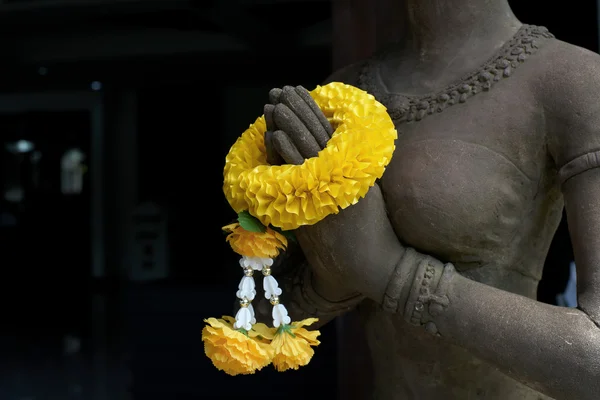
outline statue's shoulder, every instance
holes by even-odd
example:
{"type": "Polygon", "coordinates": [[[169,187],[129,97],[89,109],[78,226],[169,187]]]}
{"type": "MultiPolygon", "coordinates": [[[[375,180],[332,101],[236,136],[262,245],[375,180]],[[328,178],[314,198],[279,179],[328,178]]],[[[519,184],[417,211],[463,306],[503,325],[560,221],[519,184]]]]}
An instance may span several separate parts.
{"type": "Polygon", "coordinates": [[[334,82],[340,82],[345,83],[349,85],[358,86],[360,76],[363,71],[366,61],[360,61],[348,65],[339,69],[334,72],[325,80],[323,84],[334,82]]]}
{"type": "Polygon", "coordinates": [[[543,107],[548,133],[548,144],[558,163],[563,165],[574,158],[597,150],[599,145],[600,107],[600,55],[589,50],[553,38],[546,45],[535,65],[536,95],[543,107]]]}
{"type": "Polygon", "coordinates": [[[544,91],[544,95],[567,97],[596,94],[596,101],[600,98],[600,55],[596,52],[556,39],[551,39],[545,45],[543,51],[539,53],[538,67],[540,82],[540,89],[544,91]]]}

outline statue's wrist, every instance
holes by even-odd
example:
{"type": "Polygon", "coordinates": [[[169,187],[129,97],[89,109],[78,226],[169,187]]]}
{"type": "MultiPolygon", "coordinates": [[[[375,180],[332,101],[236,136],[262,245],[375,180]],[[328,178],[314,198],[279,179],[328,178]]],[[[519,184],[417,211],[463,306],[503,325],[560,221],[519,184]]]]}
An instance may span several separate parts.
{"type": "Polygon", "coordinates": [[[438,334],[436,320],[446,309],[450,304],[447,292],[449,281],[455,272],[455,270],[452,264],[444,264],[430,257],[426,257],[420,265],[417,270],[406,302],[403,316],[406,322],[416,326],[424,326],[427,331],[433,334],[438,334]]]}
{"type": "Polygon", "coordinates": [[[387,311],[402,315],[406,322],[418,326],[423,326],[434,335],[438,332],[435,323],[436,318],[449,306],[449,300],[446,294],[449,281],[455,273],[453,264],[445,264],[431,257],[423,255],[412,249],[407,249],[406,253],[397,266],[387,288],[382,307],[387,311]]]}

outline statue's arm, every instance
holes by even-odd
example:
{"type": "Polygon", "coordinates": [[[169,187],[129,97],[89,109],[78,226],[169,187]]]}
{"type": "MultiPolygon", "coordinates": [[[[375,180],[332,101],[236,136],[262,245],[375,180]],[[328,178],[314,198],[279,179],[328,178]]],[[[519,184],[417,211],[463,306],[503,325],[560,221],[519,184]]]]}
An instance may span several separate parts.
{"type": "MultiPolygon", "coordinates": [[[[548,305],[467,279],[454,271],[453,267],[422,255],[415,256],[420,262],[408,300],[402,302],[404,308],[398,310],[406,320],[419,325],[469,350],[481,358],[493,363],[506,373],[528,385],[556,399],[594,400],[600,398],[600,56],[565,44],[559,46],[547,61],[550,70],[537,88],[546,119],[548,152],[557,169],[564,196],[567,215],[577,268],[578,308],[565,308],[548,305]]],[[[394,289],[402,286],[391,281],[388,291],[392,298],[394,289]]]]}
{"type": "MultiPolygon", "coordinates": [[[[599,264],[590,264],[583,260],[578,252],[576,257],[581,271],[585,271],[580,278],[580,309],[564,308],[549,305],[468,279],[457,273],[452,266],[412,249],[403,246],[395,235],[387,216],[380,190],[375,186],[361,201],[337,214],[328,217],[310,228],[310,232],[302,228],[297,231],[299,241],[312,267],[308,270],[330,278],[312,280],[310,288],[318,295],[326,295],[330,304],[341,304],[344,296],[359,293],[380,304],[384,310],[464,348],[525,384],[556,399],[597,400],[600,392],[600,327],[597,319],[599,306],[596,287],[587,284],[599,264]]],[[[596,227],[600,227],[600,207],[595,206],[598,211],[596,227]]],[[[593,224],[595,220],[585,214],[586,224],[593,224]]],[[[305,294],[295,297],[307,304],[305,294]]],[[[583,179],[585,173],[570,179],[583,179]]],[[[588,198],[588,204],[599,203],[588,198]]],[[[316,307],[308,312],[319,312],[316,307]]],[[[600,234],[592,239],[598,242],[600,234]]]]}
{"type": "MultiPolygon", "coordinates": [[[[502,371],[525,384],[547,395],[557,399],[597,400],[600,393],[600,328],[598,317],[598,290],[587,283],[585,277],[591,275],[599,276],[588,263],[578,268],[584,272],[580,286],[580,305],[578,309],[552,306],[468,279],[455,272],[451,265],[443,265],[439,261],[422,256],[424,261],[415,278],[409,299],[399,312],[407,322],[422,326],[427,330],[469,350],[475,355],[495,365],[502,371]],[[420,293],[421,287],[428,287],[430,293],[424,295],[420,293]]],[[[585,262],[578,256],[578,262],[585,262]]],[[[597,221],[600,227],[600,217],[597,221]]]]}

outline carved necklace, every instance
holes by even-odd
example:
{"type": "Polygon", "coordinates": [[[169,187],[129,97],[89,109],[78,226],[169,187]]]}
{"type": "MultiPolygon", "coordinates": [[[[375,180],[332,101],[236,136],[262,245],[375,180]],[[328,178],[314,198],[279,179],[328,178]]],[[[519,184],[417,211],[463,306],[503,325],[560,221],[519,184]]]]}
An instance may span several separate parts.
{"type": "Polygon", "coordinates": [[[495,55],[474,72],[469,73],[458,81],[435,93],[426,95],[406,95],[386,92],[381,90],[381,85],[377,83],[376,66],[379,59],[375,58],[368,61],[363,65],[358,81],[359,87],[376,97],[378,101],[386,106],[391,117],[396,123],[418,121],[429,115],[440,112],[453,105],[466,102],[469,98],[481,92],[490,90],[493,85],[504,78],[510,77],[514,70],[539,48],[542,38],[555,38],[546,28],[532,25],[523,25],[515,35],[507,42],[501,48],[495,55]]]}

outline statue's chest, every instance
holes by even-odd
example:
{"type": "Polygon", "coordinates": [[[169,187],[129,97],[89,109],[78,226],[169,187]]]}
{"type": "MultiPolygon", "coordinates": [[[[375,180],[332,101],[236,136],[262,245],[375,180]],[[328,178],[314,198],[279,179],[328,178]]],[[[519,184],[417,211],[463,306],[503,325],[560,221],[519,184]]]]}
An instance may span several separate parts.
{"type": "MultiPolygon", "coordinates": [[[[550,165],[546,148],[544,113],[531,84],[537,73],[536,63],[532,59],[540,46],[552,37],[545,29],[525,25],[489,61],[457,82],[435,93],[417,97],[389,93],[379,71],[386,58],[366,62],[358,80],[359,86],[373,95],[388,108],[388,112],[396,122],[399,135],[394,156],[381,181],[390,218],[400,239],[409,245],[447,261],[478,264],[509,250],[519,231],[540,205],[539,200],[544,194],[540,186],[547,184],[550,165]]],[[[396,81],[410,80],[412,76],[396,76],[396,81]]]]}
{"type": "Polygon", "coordinates": [[[499,110],[484,102],[462,105],[414,123],[402,123],[397,125],[399,136],[394,156],[382,179],[382,186],[391,220],[399,237],[409,245],[447,259],[466,262],[478,262],[485,251],[496,251],[507,246],[518,229],[524,215],[530,211],[546,166],[545,142],[539,112],[535,107],[519,104],[499,110]]]}

